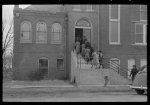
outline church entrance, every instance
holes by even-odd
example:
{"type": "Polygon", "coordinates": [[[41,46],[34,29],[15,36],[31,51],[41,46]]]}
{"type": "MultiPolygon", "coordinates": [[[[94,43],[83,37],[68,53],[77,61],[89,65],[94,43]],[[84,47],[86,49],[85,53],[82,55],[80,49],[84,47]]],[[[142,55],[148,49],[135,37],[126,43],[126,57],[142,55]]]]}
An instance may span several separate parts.
{"type": "Polygon", "coordinates": [[[92,30],[91,25],[86,19],[81,19],[78,21],[77,22],[75,26],[75,41],[76,43],[77,39],[79,39],[81,44],[83,37],[84,36],[87,38],[88,42],[92,43],[91,42],[91,28],[92,30]]]}

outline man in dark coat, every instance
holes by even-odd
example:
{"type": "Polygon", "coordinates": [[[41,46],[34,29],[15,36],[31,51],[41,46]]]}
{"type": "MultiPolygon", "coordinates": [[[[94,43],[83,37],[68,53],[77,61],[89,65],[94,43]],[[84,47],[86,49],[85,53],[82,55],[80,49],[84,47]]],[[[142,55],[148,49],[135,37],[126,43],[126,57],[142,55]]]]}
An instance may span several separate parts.
{"type": "Polygon", "coordinates": [[[132,81],[133,81],[135,76],[138,72],[137,67],[136,69],[136,65],[133,65],[133,69],[131,71],[130,76],[132,76],[132,81]]]}

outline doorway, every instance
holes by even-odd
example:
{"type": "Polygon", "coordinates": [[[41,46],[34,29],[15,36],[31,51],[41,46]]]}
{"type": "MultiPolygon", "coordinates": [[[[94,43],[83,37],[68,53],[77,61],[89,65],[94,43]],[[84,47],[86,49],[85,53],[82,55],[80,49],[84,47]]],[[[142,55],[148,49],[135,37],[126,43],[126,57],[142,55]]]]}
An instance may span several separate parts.
{"type": "Polygon", "coordinates": [[[79,37],[80,39],[80,43],[82,43],[82,39],[84,35],[88,41],[89,42],[91,43],[91,38],[92,28],[91,24],[88,20],[83,18],[84,19],[80,19],[76,22],[75,27],[75,43],[79,37]]]}
{"type": "Polygon", "coordinates": [[[81,28],[75,28],[75,42],[76,42],[78,38],[80,40],[80,44],[83,36],[83,29],[81,28]]]}
{"type": "Polygon", "coordinates": [[[42,79],[48,79],[48,59],[46,58],[42,58],[40,59],[39,60],[39,72],[42,79]]]}
{"type": "Polygon", "coordinates": [[[75,43],[79,37],[80,41],[81,44],[82,42],[83,35],[84,36],[87,38],[88,42],[92,43],[91,42],[91,29],[81,28],[75,28],[75,43]]]}

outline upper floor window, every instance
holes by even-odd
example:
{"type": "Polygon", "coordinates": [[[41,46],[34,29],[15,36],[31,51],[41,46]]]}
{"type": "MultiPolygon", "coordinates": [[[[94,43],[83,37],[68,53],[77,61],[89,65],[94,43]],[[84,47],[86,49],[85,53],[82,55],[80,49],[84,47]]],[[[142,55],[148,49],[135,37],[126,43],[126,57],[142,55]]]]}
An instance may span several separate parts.
{"type": "Polygon", "coordinates": [[[109,26],[109,44],[120,44],[120,5],[110,5],[109,8],[109,21],[110,19],[109,26]]]}
{"type": "Polygon", "coordinates": [[[61,44],[62,36],[62,26],[58,23],[54,23],[52,26],[52,35],[51,40],[52,44],[61,44]]]}
{"type": "Polygon", "coordinates": [[[147,20],[147,5],[140,5],[140,20],[147,20]]]}
{"type": "Polygon", "coordinates": [[[87,5],[87,6],[86,10],[89,11],[94,11],[92,9],[92,5],[87,5]]]}
{"type": "Polygon", "coordinates": [[[147,24],[141,23],[136,23],[135,26],[135,44],[147,44],[147,24]]]}
{"type": "Polygon", "coordinates": [[[32,41],[32,32],[31,23],[29,21],[25,21],[21,23],[21,33],[20,42],[23,43],[31,43],[32,41]]]}
{"type": "Polygon", "coordinates": [[[47,43],[47,27],[45,23],[44,22],[41,22],[37,23],[37,28],[36,26],[37,31],[36,35],[37,33],[36,38],[36,42],[39,43],[47,43]]]}
{"type": "Polygon", "coordinates": [[[73,10],[78,11],[80,11],[81,10],[80,5],[74,5],[74,6],[73,10]]]}

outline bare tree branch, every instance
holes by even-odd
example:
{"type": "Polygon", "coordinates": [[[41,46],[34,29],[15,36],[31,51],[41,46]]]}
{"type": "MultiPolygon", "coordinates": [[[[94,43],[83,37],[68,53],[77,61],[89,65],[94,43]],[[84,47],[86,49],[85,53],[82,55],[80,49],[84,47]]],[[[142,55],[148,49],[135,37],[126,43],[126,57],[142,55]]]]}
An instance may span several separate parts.
{"type": "MultiPolygon", "coordinates": [[[[10,35],[13,35],[12,31],[11,33],[13,25],[13,21],[12,20],[9,28],[7,32],[6,31],[6,36],[3,42],[3,52],[4,54],[7,48],[8,47],[12,44],[10,44],[11,42],[13,37],[10,35]]],[[[3,30],[3,37],[5,33],[4,31],[6,30],[3,30]]],[[[3,26],[3,29],[7,29],[5,28],[6,26],[4,28],[4,24],[3,26]]]]}

